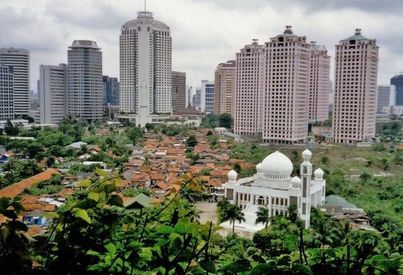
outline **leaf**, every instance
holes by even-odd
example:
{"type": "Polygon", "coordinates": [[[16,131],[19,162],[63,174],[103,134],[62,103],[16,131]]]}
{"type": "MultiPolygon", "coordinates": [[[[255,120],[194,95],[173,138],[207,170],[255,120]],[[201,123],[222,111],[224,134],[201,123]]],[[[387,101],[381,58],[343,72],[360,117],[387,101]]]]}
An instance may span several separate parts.
{"type": "Polygon", "coordinates": [[[49,219],[54,219],[59,217],[59,214],[55,212],[46,212],[45,214],[44,212],[44,217],[45,217],[49,219]]]}
{"type": "Polygon", "coordinates": [[[98,176],[102,177],[106,177],[108,176],[108,172],[105,171],[99,168],[96,168],[95,172],[98,176]]]}
{"type": "Polygon", "coordinates": [[[106,193],[110,193],[116,190],[116,186],[112,183],[111,184],[107,184],[104,186],[104,190],[106,193]]]}
{"type": "Polygon", "coordinates": [[[182,222],[178,222],[175,226],[175,232],[179,233],[180,234],[184,234],[189,233],[189,231],[187,227],[188,226],[190,225],[188,224],[186,224],[182,222]]]}
{"type": "Polygon", "coordinates": [[[111,254],[115,254],[116,252],[116,247],[113,243],[109,243],[105,245],[106,250],[111,254]]]}
{"type": "Polygon", "coordinates": [[[78,187],[84,187],[86,188],[90,186],[91,184],[91,180],[88,179],[80,181],[78,185],[80,186],[78,187]]]}
{"type": "Polygon", "coordinates": [[[174,228],[170,226],[164,225],[162,225],[158,227],[157,232],[157,233],[168,234],[172,233],[174,232],[174,228]]]}
{"type": "Polygon", "coordinates": [[[204,260],[200,262],[200,266],[206,271],[212,273],[216,272],[214,262],[205,260],[204,260]]]}
{"type": "Polygon", "coordinates": [[[94,192],[92,191],[88,193],[88,198],[95,201],[98,201],[100,197],[100,194],[98,192],[94,192]]]}
{"type": "Polygon", "coordinates": [[[152,259],[152,251],[150,247],[145,247],[147,248],[142,248],[141,253],[142,254],[140,254],[142,258],[146,261],[151,261],[152,259]]]}
{"type": "Polygon", "coordinates": [[[91,218],[89,216],[87,211],[83,209],[77,209],[77,211],[75,213],[75,217],[77,217],[85,221],[89,224],[91,224],[91,218]]]}

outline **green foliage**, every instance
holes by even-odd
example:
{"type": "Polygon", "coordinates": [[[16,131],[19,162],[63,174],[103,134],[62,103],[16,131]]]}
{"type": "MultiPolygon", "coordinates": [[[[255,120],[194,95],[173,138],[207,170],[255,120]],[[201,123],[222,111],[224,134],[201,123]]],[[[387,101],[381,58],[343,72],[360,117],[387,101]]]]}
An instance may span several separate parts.
{"type": "Polygon", "coordinates": [[[4,128],[4,132],[9,136],[18,136],[18,135],[20,131],[20,127],[17,125],[13,125],[13,123],[8,119],[4,128]]]}
{"type": "Polygon", "coordinates": [[[136,145],[140,139],[141,140],[143,137],[143,130],[140,128],[136,127],[132,127],[127,130],[127,134],[128,138],[132,141],[133,145],[136,145]]]}
{"type": "Polygon", "coordinates": [[[3,169],[6,173],[5,175],[0,182],[0,187],[3,187],[20,181],[24,179],[39,173],[42,171],[40,167],[37,164],[35,160],[21,160],[11,159],[9,162],[4,165],[3,169]]]}
{"type": "Polygon", "coordinates": [[[230,114],[226,113],[222,113],[224,114],[220,114],[218,119],[219,125],[219,127],[226,127],[224,128],[230,129],[231,128],[233,124],[233,120],[230,114]]]}
{"type": "Polygon", "coordinates": [[[25,189],[25,192],[32,195],[38,196],[44,194],[52,194],[60,192],[63,188],[61,184],[62,183],[62,179],[60,175],[56,174],[52,176],[52,178],[46,181],[41,182],[32,187],[25,189]]]}
{"type": "Polygon", "coordinates": [[[198,143],[196,137],[193,135],[192,135],[188,137],[186,141],[186,146],[189,148],[194,148],[197,144],[198,143]]]}
{"type": "Polygon", "coordinates": [[[207,114],[203,119],[201,125],[201,127],[206,128],[213,128],[218,127],[219,123],[218,124],[218,119],[219,119],[217,115],[211,114],[207,114]]]}

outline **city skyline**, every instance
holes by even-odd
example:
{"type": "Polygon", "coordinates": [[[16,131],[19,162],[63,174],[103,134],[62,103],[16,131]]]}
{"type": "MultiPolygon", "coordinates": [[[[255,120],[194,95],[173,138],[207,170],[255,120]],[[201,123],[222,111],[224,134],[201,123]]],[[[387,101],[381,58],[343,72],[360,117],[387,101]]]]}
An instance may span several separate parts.
{"type": "MultiPolygon", "coordinates": [[[[216,65],[224,60],[234,59],[237,52],[254,37],[262,42],[267,41],[287,25],[292,25],[296,35],[305,35],[311,40],[319,41],[326,46],[331,57],[331,69],[330,78],[334,80],[334,55],[335,45],[355,28],[361,28],[364,34],[377,40],[377,44],[381,47],[378,84],[389,84],[390,78],[402,71],[403,52],[398,51],[403,39],[393,27],[402,23],[403,19],[398,17],[398,11],[403,9],[403,3],[398,1],[388,1],[387,3],[362,1],[328,1],[320,5],[313,1],[304,2],[288,1],[286,7],[272,1],[255,0],[249,1],[247,5],[241,1],[235,1],[229,6],[223,1],[190,1],[178,0],[162,1],[156,0],[147,2],[147,10],[152,11],[156,17],[170,26],[173,40],[173,69],[187,72],[188,85],[195,86],[203,79],[213,80],[216,65]],[[287,8],[287,14],[282,14],[283,8],[287,8]],[[204,55],[207,58],[197,58],[204,55]]],[[[89,1],[85,3],[70,0],[67,4],[60,1],[36,1],[34,6],[31,1],[6,1],[0,4],[0,23],[9,27],[0,29],[1,47],[25,48],[31,52],[31,90],[36,87],[35,83],[39,78],[39,65],[66,63],[65,49],[72,40],[81,39],[96,40],[104,55],[103,74],[115,77],[119,76],[119,30],[126,21],[135,18],[138,12],[143,9],[143,1],[89,1]]]]}

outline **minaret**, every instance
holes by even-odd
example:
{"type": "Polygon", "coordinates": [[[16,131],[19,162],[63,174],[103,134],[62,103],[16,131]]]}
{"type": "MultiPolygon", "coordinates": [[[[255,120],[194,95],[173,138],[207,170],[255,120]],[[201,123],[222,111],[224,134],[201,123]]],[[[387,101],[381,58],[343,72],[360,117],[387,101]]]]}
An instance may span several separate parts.
{"type": "Polygon", "coordinates": [[[312,154],[307,148],[302,154],[303,156],[303,161],[300,168],[300,173],[302,181],[302,208],[301,219],[303,220],[305,229],[310,227],[311,198],[310,197],[310,189],[312,173],[312,165],[310,161],[312,154]]]}

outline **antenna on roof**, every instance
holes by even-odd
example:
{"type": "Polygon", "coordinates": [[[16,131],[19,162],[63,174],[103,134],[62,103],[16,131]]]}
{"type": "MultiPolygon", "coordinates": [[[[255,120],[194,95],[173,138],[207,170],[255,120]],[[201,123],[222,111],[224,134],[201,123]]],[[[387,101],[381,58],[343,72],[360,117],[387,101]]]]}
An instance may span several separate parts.
{"type": "Polygon", "coordinates": [[[144,12],[146,12],[146,7],[147,3],[146,5],[147,0],[144,0],[144,12]]]}

